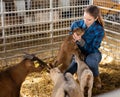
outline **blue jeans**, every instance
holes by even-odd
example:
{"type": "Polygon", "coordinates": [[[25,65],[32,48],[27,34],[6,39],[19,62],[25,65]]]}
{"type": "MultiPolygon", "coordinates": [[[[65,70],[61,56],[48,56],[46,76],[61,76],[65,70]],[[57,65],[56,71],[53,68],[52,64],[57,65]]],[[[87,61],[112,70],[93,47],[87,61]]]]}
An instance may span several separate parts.
{"type": "MultiPolygon", "coordinates": [[[[87,55],[84,61],[86,63],[93,73],[94,77],[98,76],[99,74],[99,68],[98,70],[99,62],[100,62],[102,57],[100,52],[96,52],[98,53],[94,53],[87,55]]],[[[77,63],[76,63],[74,58],[73,58],[71,63],[68,68],[65,72],[66,73],[67,72],[71,72],[69,73],[74,74],[77,70],[77,63]]]]}

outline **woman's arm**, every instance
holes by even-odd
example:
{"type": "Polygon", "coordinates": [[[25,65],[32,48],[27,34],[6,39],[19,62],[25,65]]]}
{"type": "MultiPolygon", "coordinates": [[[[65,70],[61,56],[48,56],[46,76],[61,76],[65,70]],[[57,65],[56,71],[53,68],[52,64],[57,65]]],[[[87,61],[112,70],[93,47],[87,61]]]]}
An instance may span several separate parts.
{"type": "MultiPolygon", "coordinates": [[[[99,48],[104,36],[104,30],[105,29],[101,28],[97,27],[99,28],[94,29],[95,33],[95,36],[94,37],[90,36],[89,37],[88,35],[89,39],[92,38],[94,39],[91,39],[93,41],[89,42],[88,38],[87,39],[81,38],[78,39],[80,40],[76,40],[76,43],[80,49],[86,51],[84,52],[89,53],[96,52],[94,51],[99,49],[97,48],[99,48]]],[[[73,36],[73,38],[74,38],[74,37],[73,36]]]]}

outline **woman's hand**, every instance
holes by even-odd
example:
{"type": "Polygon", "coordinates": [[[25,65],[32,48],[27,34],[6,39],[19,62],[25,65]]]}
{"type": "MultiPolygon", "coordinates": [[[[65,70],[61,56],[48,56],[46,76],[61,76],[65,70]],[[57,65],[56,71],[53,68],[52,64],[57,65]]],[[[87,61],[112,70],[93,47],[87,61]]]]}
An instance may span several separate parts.
{"type": "Polygon", "coordinates": [[[77,35],[75,32],[72,36],[73,36],[74,42],[82,40],[81,39],[81,35],[77,35]]]}

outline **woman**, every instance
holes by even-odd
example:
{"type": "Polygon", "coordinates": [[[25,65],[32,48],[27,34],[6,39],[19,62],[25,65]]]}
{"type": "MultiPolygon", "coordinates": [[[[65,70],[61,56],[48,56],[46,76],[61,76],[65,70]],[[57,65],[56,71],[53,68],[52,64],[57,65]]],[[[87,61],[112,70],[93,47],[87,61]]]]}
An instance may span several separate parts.
{"type": "MultiPolygon", "coordinates": [[[[79,20],[72,23],[71,27],[71,31],[72,31],[77,28],[81,28],[84,29],[84,34],[80,36],[76,36],[78,35],[75,33],[73,35],[74,40],[78,46],[79,48],[82,52],[86,56],[84,62],[85,60],[85,62],[89,67],[92,71],[94,76],[94,80],[95,84],[94,82],[95,87],[100,88],[101,88],[101,80],[99,76],[99,71],[98,67],[99,63],[101,60],[102,56],[101,55],[101,51],[100,53],[99,48],[105,34],[104,29],[103,22],[101,16],[100,10],[97,6],[91,5],[89,6],[85,9],[84,15],[84,19],[83,20],[79,20]]],[[[69,67],[68,68],[64,73],[69,72],[73,74],[77,71],[77,63],[74,61],[74,57],[69,67]]]]}

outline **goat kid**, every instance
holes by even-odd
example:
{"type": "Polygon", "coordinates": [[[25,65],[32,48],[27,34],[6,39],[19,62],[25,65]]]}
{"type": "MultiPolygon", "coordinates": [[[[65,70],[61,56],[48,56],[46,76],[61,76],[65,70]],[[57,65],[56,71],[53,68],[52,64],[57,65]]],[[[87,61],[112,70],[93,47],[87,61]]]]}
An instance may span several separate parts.
{"type": "Polygon", "coordinates": [[[0,72],[0,97],[19,97],[20,95],[20,89],[23,82],[28,74],[34,72],[41,72],[44,68],[48,68],[47,64],[40,59],[34,55],[30,54],[26,54],[24,57],[24,59],[18,64],[14,66],[10,67],[5,70],[0,72]]]}
{"type": "Polygon", "coordinates": [[[53,82],[54,82],[54,86],[53,90],[52,95],[51,97],[82,97],[80,90],[80,88],[78,84],[74,79],[72,75],[70,73],[66,73],[65,75],[62,73],[61,72],[57,67],[50,70],[50,76],[53,82]]]}
{"type": "MultiPolygon", "coordinates": [[[[78,53],[80,56],[82,60],[84,57],[84,56],[81,52],[80,50],[76,44],[73,40],[73,35],[72,37],[73,34],[70,35],[68,35],[63,42],[57,55],[57,57],[53,64],[53,67],[59,66],[60,71],[63,72],[65,71],[71,62],[73,54],[76,53],[78,53]]],[[[73,33],[77,33],[78,35],[83,34],[83,30],[79,28],[75,30],[74,29],[73,33]]]]}
{"type": "Polygon", "coordinates": [[[92,97],[92,93],[93,83],[93,73],[92,72],[84,61],[81,61],[77,53],[75,56],[75,60],[77,63],[77,67],[78,67],[77,71],[78,79],[80,84],[80,88],[82,93],[82,96],[84,97],[85,87],[88,87],[88,97],[92,97]]]}

